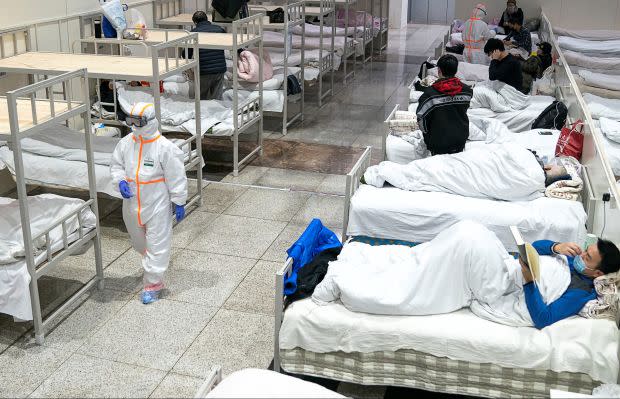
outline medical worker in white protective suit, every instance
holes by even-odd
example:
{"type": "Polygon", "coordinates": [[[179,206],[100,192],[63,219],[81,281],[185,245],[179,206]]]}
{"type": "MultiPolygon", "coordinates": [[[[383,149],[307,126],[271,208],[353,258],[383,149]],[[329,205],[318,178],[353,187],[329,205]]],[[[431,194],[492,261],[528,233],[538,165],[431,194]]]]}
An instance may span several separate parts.
{"type": "Polygon", "coordinates": [[[465,46],[463,54],[465,61],[470,63],[488,65],[489,61],[488,57],[484,54],[483,49],[486,43],[489,38],[495,37],[495,32],[490,30],[485,20],[487,16],[486,6],[480,2],[473,10],[471,18],[465,22],[462,34],[464,45],[465,46]]]}
{"type": "Polygon", "coordinates": [[[123,198],[123,218],[135,250],[142,255],[142,265],[144,269],[142,300],[144,305],[159,300],[159,294],[163,287],[163,276],[169,265],[172,236],[172,214],[174,210],[177,221],[183,220],[185,213],[184,206],[187,199],[187,181],[183,160],[183,153],[179,148],[160,134],[152,103],[139,103],[134,106],[136,116],[128,116],[126,120],[133,129],[132,133],[123,138],[117,145],[113,154],[110,167],[114,186],[118,188],[123,198]]]}

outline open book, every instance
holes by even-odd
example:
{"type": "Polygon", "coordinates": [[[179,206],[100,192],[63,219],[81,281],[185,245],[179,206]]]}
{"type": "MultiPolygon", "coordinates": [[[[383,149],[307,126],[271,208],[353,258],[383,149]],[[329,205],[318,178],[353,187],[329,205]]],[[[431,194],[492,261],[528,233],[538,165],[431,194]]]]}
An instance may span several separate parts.
{"type": "Polygon", "coordinates": [[[516,226],[510,226],[510,229],[518,249],[519,253],[519,258],[522,263],[527,267],[528,267],[535,281],[536,282],[540,281],[540,266],[539,257],[538,253],[531,243],[525,241],[521,234],[516,226]]]}

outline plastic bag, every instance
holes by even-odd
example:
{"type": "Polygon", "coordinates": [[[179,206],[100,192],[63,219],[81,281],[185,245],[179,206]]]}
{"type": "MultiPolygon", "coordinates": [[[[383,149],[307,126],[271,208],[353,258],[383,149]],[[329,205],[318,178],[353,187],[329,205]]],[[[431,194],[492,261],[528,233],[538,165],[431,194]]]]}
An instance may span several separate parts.
{"type": "Polygon", "coordinates": [[[100,4],[103,12],[105,16],[116,30],[119,32],[123,32],[127,28],[127,24],[122,4],[121,4],[120,0],[111,0],[100,4]]]}
{"type": "Polygon", "coordinates": [[[147,39],[146,19],[142,13],[136,9],[129,9],[126,13],[127,32],[128,34],[126,38],[135,39],[147,39]]]}

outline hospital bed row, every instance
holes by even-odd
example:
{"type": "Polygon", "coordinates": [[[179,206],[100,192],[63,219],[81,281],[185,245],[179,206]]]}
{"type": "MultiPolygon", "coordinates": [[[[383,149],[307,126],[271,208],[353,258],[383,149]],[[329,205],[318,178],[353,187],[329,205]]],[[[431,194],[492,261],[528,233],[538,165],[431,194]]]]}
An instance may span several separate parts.
{"type": "Polygon", "coordinates": [[[4,140],[11,148],[13,164],[11,169],[17,185],[17,198],[0,198],[0,308],[0,312],[14,316],[18,320],[33,320],[35,340],[39,344],[43,344],[45,332],[54,320],[93,286],[103,289],[103,271],[98,211],[94,147],[90,127],[88,83],[88,75],[85,68],[63,74],[9,92],[0,99],[0,140],[4,140]],[[48,194],[29,196],[26,186],[29,182],[27,176],[28,162],[22,144],[36,136],[42,139],[54,139],[55,126],[69,121],[82,124],[83,132],[75,132],[82,140],[81,156],[85,167],[80,171],[85,177],[89,200],[83,200],[48,194]],[[52,272],[66,257],[84,252],[89,246],[94,246],[95,260],[95,277],[67,299],[62,305],[44,318],[37,284],[40,278],[52,272]],[[50,94],[57,86],[62,86],[67,94],[66,100],[56,99],[50,94]],[[37,92],[48,93],[48,99],[37,99],[37,92]],[[76,88],[80,95],[75,97],[72,88],[76,88]]]}
{"type": "MultiPolygon", "coordinates": [[[[618,356],[620,335],[615,321],[571,318],[541,330],[506,326],[481,319],[466,308],[450,314],[427,316],[387,316],[352,312],[339,302],[320,305],[307,298],[288,305],[283,283],[293,270],[293,259],[289,258],[275,276],[275,309],[274,370],[366,385],[400,386],[447,393],[488,397],[548,397],[550,389],[589,393],[601,383],[617,383],[620,371],[618,356]]],[[[496,112],[482,107],[470,115],[470,120],[486,121],[485,136],[466,144],[470,148],[503,140],[535,151],[540,157],[549,159],[555,156],[555,147],[560,131],[551,129],[530,130],[534,119],[555,99],[563,101],[569,109],[568,124],[581,120],[586,122],[584,150],[581,172],[584,187],[579,202],[543,197],[528,201],[502,201],[467,197],[441,192],[406,191],[393,187],[376,187],[361,183],[362,176],[371,163],[371,149],[367,148],[347,177],[343,234],[343,242],[358,241],[375,245],[398,244],[411,246],[431,240],[447,228],[462,220],[471,220],[481,223],[494,233],[508,251],[515,252],[516,247],[508,226],[517,226],[527,242],[541,239],[582,242],[587,232],[594,232],[595,219],[603,217],[607,223],[618,223],[599,211],[603,192],[612,190],[615,183],[606,177],[604,152],[598,151],[597,134],[592,130],[585,104],[578,101],[572,75],[568,69],[556,64],[554,79],[554,96],[530,96],[523,112],[496,112]]],[[[410,162],[413,151],[411,143],[386,134],[385,139],[396,138],[409,147],[400,150],[402,163],[410,162]]],[[[394,147],[384,145],[384,159],[393,156],[394,147]]],[[[386,124],[397,116],[397,106],[387,119],[386,124]]]]}

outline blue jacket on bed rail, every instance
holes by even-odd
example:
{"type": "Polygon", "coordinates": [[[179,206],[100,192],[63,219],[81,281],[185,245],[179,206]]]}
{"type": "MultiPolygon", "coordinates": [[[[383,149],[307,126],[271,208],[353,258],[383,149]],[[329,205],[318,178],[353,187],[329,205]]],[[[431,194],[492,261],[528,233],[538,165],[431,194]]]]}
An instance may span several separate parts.
{"type": "Polygon", "coordinates": [[[301,236],[287,251],[288,256],[293,258],[293,265],[291,274],[284,281],[284,295],[292,295],[297,289],[297,274],[300,268],[307,264],[318,254],[328,249],[338,247],[342,245],[338,237],[330,230],[322,225],[322,222],[318,219],[313,219],[301,236]]]}
{"type": "MultiPolygon", "coordinates": [[[[527,307],[533,322],[536,328],[541,329],[558,321],[577,314],[587,302],[597,297],[594,287],[592,279],[579,273],[573,267],[574,257],[567,256],[569,266],[571,275],[571,281],[567,289],[562,296],[555,301],[547,305],[544,301],[538,288],[533,282],[523,285],[525,297],[527,307]]],[[[542,256],[551,256],[556,254],[551,250],[555,242],[546,240],[540,240],[532,244],[537,251],[542,256]]]]}

